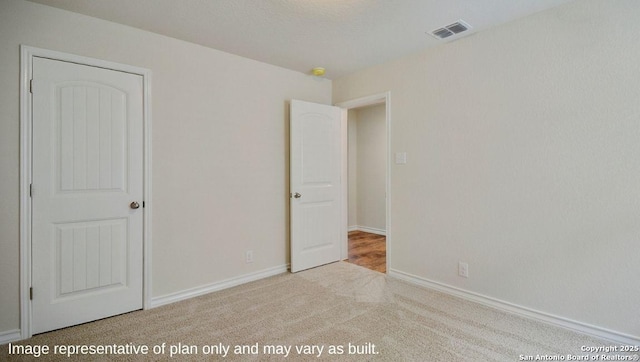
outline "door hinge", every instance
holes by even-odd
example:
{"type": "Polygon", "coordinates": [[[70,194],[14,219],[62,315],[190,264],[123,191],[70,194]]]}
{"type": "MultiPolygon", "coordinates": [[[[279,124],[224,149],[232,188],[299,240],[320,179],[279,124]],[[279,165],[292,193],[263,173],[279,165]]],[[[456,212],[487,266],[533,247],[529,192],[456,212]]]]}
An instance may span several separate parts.
{"type": "Polygon", "coordinates": [[[32,197],[32,184],[30,184],[29,187],[29,197],[32,197]]]}
{"type": "Polygon", "coordinates": [[[142,202],[142,207],[145,208],[145,201],[142,202]]]}
{"type": "Polygon", "coordinates": [[[29,92],[32,93],[33,93],[33,79],[30,79],[29,86],[29,92]]]}
{"type": "Polygon", "coordinates": [[[30,287],[29,296],[30,300],[33,300],[33,289],[34,288],[30,287]]]}

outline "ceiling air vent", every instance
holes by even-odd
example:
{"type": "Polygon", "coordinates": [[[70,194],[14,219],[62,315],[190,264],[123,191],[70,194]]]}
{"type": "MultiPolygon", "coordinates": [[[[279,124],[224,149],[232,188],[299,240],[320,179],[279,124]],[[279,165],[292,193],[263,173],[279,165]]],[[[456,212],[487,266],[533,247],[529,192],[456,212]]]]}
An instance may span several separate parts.
{"type": "Polygon", "coordinates": [[[430,34],[435,37],[439,39],[444,39],[449,37],[463,32],[468,30],[472,27],[462,20],[459,20],[456,22],[448,25],[442,28],[437,29],[431,32],[430,34]]]}

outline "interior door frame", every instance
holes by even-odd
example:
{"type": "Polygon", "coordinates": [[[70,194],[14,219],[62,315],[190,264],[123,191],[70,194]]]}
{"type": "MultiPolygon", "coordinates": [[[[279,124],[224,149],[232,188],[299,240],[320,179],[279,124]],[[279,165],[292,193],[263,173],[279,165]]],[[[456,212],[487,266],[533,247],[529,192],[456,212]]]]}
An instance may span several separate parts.
{"type": "Polygon", "coordinates": [[[387,157],[385,189],[386,193],[385,211],[386,215],[386,274],[390,269],[390,261],[391,257],[390,248],[392,238],[391,227],[391,212],[390,208],[391,202],[391,140],[391,94],[389,91],[334,104],[342,109],[341,130],[341,146],[342,168],[341,177],[342,181],[342,223],[341,228],[342,234],[341,260],[348,259],[348,181],[348,144],[348,110],[372,105],[385,104],[386,137],[386,153],[387,157]]]}
{"type": "Polygon", "coordinates": [[[30,194],[30,185],[32,181],[32,102],[30,90],[30,83],[33,71],[33,58],[39,57],[124,72],[142,76],[143,84],[143,214],[143,309],[151,308],[151,212],[152,208],[151,197],[151,98],[151,71],[143,68],[102,60],[34,47],[21,44],[20,49],[20,169],[20,332],[22,340],[32,337],[32,313],[30,295],[32,262],[31,253],[31,244],[32,210],[30,194]]]}

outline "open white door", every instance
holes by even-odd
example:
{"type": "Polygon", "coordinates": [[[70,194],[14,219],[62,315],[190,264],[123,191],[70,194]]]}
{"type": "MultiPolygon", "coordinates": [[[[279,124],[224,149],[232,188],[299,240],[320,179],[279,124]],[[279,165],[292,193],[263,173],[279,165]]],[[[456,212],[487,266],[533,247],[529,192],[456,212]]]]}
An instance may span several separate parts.
{"type": "Polygon", "coordinates": [[[98,319],[142,308],[143,292],[142,288],[143,188],[143,81],[141,76],[107,69],[36,57],[33,61],[32,105],[33,109],[32,247],[32,333],[38,333],[98,319]]]}
{"type": "Polygon", "coordinates": [[[291,232],[291,271],[296,272],[340,260],[341,232],[341,112],[341,108],[295,100],[291,100],[290,124],[291,146],[290,152],[291,232]]]}

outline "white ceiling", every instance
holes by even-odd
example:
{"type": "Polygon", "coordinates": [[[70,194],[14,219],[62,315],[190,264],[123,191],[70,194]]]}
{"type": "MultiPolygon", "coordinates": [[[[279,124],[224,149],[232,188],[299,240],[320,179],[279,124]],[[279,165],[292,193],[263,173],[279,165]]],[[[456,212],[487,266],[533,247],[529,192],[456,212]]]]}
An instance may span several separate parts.
{"type": "Polygon", "coordinates": [[[326,77],[332,79],[443,43],[426,33],[462,19],[472,26],[472,30],[457,36],[464,36],[574,0],[300,0],[29,0],[146,30],[301,72],[308,73],[313,67],[320,66],[327,68],[326,77]]]}

